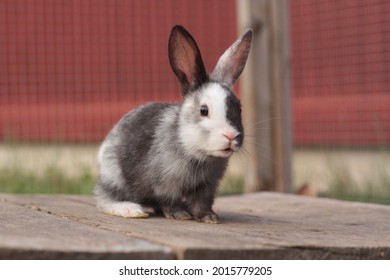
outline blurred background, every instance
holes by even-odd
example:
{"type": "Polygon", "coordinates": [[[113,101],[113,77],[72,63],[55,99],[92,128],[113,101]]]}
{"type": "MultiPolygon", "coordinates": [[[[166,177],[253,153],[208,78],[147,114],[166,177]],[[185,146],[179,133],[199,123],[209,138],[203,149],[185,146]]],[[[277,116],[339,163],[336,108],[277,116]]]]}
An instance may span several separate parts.
{"type": "Polygon", "coordinates": [[[317,196],[390,204],[390,2],[385,0],[360,1],[356,0],[296,0],[292,1],[188,0],[147,1],[143,0],[0,0],[0,192],[25,193],[91,193],[97,176],[96,155],[98,145],[123,114],[141,104],[150,101],[181,102],[180,87],[168,63],[167,42],[173,24],[181,24],[190,31],[198,43],[207,69],[211,71],[222,53],[236,40],[242,30],[249,27],[255,31],[249,64],[235,89],[242,100],[245,124],[248,133],[243,151],[235,155],[220,190],[220,194],[240,193],[245,191],[274,190],[317,196]]]}

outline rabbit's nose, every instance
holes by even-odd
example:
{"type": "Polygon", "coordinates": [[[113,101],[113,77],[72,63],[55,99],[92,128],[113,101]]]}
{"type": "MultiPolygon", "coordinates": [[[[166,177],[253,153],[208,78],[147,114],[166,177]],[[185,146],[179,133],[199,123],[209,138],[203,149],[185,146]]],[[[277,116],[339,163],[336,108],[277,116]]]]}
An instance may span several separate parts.
{"type": "Polygon", "coordinates": [[[240,133],[238,132],[224,132],[223,134],[230,142],[234,141],[238,137],[240,133]]]}

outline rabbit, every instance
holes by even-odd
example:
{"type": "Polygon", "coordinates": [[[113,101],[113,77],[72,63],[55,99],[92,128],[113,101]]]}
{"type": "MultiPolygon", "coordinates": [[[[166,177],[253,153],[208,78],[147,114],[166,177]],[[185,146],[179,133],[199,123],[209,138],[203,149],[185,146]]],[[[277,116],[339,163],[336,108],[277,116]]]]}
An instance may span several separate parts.
{"type": "Polygon", "coordinates": [[[98,150],[99,178],[94,190],[98,208],[108,214],[133,218],[147,218],[149,215],[145,208],[152,208],[167,218],[183,220],[191,219],[206,223],[219,223],[219,218],[212,208],[218,184],[223,176],[228,164],[229,157],[242,147],[244,136],[241,114],[241,103],[232,91],[233,84],[243,71],[250,49],[252,37],[252,32],[249,28],[219,59],[215,68],[209,76],[206,72],[199,49],[194,39],[188,31],[180,25],[175,25],[171,31],[168,47],[170,65],[181,85],[183,100],[182,104],[158,103],[147,103],[125,114],[109,133],[98,150]]]}

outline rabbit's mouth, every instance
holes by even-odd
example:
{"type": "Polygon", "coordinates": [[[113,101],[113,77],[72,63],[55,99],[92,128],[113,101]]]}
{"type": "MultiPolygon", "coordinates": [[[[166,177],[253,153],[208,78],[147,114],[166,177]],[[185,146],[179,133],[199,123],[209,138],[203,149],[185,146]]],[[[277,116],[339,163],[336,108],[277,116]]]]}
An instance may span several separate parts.
{"type": "Polygon", "coordinates": [[[232,155],[234,151],[235,150],[230,147],[226,147],[228,148],[215,150],[210,154],[217,157],[226,157],[226,158],[232,155]]]}
{"type": "Polygon", "coordinates": [[[231,156],[229,155],[233,154],[234,150],[232,148],[228,147],[227,148],[220,150],[224,157],[225,156],[231,156]]]}

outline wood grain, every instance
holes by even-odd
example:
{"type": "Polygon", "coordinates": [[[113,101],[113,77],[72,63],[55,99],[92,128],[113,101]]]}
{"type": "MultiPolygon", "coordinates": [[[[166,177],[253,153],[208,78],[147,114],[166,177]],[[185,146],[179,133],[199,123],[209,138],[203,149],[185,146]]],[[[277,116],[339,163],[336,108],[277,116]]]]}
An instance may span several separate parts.
{"type": "Polygon", "coordinates": [[[54,214],[49,211],[43,211],[33,203],[24,207],[14,203],[2,201],[0,205],[0,259],[148,259],[152,258],[159,259],[173,259],[174,255],[171,250],[167,247],[155,244],[129,236],[125,233],[116,233],[99,228],[98,224],[92,225],[86,225],[54,214]]]}
{"type": "Polygon", "coordinates": [[[370,204],[356,203],[265,192],[238,196],[217,198],[215,209],[221,217],[221,224],[213,225],[204,224],[193,221],[176,221],[153,215],[147,219],[129,219],[105,215],[96,209],[93,198],[89,196],[49,195],[0,195],[1,222],[0,229],[0,258],[31,258],[38,256],[42,258],[147,258],[210,259],[390,259],[390,226],[387,221],[390,216],[390,207],[370,204]]]}

